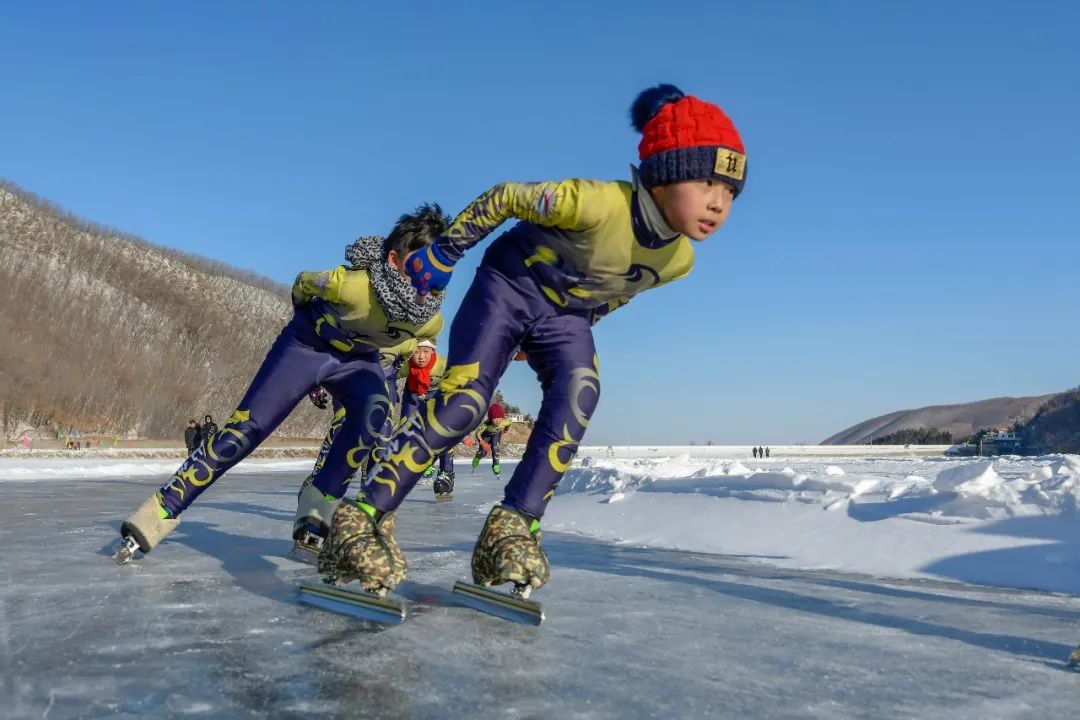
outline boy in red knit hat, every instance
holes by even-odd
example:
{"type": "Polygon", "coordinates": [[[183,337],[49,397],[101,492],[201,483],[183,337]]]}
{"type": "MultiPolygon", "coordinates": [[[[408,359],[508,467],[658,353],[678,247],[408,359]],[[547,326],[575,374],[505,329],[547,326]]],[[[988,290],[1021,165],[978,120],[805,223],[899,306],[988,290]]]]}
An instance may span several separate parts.
{"type": "Polygon", "coordinates": [[[492,403],[488,410],[487,420],[482,423],[476,430],[476,434],[478,449],[472,460],[472,466],[474,470],[490,449],[492,457],[492,469],[497,478],[501,472],[501,467],[499,462],[498,449],[502,436],[509,428],[512,423],[505,415],[505,409],[498,403],[492,403]]]}
{"type": "Polygon", "coordinates": [[[491,510],[471,557],[473,577],[478,585],[512,584],[521,596],[547,582],[551,570],[540,544],[540,518],[575,454],[600,395],[599,367],[590,326],[640,293],[686,276],[694,265],[693,241],[704,241],[724,224],[746,180],[746,156],[738,132],[720,107],[685,94],[670,84],[642,91],[631,107],[632,124],[642,135],[639,151],[640,164],[629,183],[574,179],[558,182],[498,184],[480,196],[457,217],[443,237],[408,257],[406,267],[420,295],[442,292],[462,255],[511,217],[521,221],[489,246],[452,325],[447,372],[434,398],[426,403],[414,422],[401,427],[391,440],[390,458],[377,464],[356,503],[342,503],[337,510],[319,564],[324,571],[358,578],[365,590],[385,594],[405,577],[403,557],[393,535],[394,513],[431,460],[479,425],[500,379],[519,347],[536,373],[543,389],[542,405],[522,459],[506,487],[503,501],[491,510]]]}

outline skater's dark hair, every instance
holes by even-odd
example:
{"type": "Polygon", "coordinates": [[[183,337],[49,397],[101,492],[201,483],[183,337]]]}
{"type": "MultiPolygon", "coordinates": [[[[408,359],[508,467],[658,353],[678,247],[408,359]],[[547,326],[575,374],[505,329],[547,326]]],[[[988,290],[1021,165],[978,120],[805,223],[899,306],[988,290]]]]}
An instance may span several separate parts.
{"type": "Polygon", "coordinates": [[[435,238],[445,233],[450,224],[450,219],[437,203],[427,203],[417,207],[414,212],[401,215],[389,234],[383,242],[383,254],[386,258],[391,251],[396,251],[402,258],[416,250],[430,245],[435,238]]]}

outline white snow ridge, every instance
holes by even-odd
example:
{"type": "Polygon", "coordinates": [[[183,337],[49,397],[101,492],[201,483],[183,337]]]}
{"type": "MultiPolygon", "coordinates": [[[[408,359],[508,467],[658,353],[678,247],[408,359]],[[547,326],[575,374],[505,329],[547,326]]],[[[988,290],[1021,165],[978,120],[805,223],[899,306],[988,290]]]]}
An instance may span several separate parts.
{"type": "Polygon", "coordinates": [[[662,449],[652,449],[650,458],[610,458],[611,451],[587,447],[561,484],[544,526],[637,545],[705,552],[755,556],[783,566],[832,569],[892,577],[938,577],[964,581],[1080,593],[1080,521],[1074,516],[1080,491],[1080,458],[1072,456],[985,459],[804,457],[771,459],[783,463],[783,470],[774,471],[767,460],[757,463],[717,457],[711,450],[698,456],[675,448],[665,457],[662,449]],[[596,495],[608,497],[597,504],[596,495]]]}

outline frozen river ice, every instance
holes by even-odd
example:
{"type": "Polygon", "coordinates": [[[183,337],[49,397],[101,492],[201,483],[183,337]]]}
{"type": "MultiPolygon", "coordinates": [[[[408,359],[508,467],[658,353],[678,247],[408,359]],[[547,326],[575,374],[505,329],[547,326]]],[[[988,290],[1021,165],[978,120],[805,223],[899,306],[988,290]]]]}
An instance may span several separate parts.
{"type": "Polygon", "coordinates": [[[0,485],[0,581],[0,716],[7,718],[185,717],[473,717],[488,713],[510,718],[840,717],[1059,718],[1075,716],[1080,703],[1080,675],[1065,670],[1062,661],[1080,637],[1080,598],[928,580],[881,580],[869,576],[779,568],[749,558],[617,545],[572,534],[544,533],[553,568],[552,583],[537,594],[549,617],[540,629],[515,625],[458,606],[448,588],[467,573],[472,543],[501,487],[483,465],[474,476],[461,464],[455,502],[436,505],[427,487],[418,488],[404,506],[397,530],[411,570],[400,594],[408,600],[410,617],[402,627],[376,627],[297,604],[295,584],[315,571],[289,558],[289,530],[302,470],[249,471],[224,478],[187,512],[178,531],[150,556],[122,569],[108,559],[121,520],[159,484],[163,477],[88,477],[59,480],[8,480],[0,485]]]}

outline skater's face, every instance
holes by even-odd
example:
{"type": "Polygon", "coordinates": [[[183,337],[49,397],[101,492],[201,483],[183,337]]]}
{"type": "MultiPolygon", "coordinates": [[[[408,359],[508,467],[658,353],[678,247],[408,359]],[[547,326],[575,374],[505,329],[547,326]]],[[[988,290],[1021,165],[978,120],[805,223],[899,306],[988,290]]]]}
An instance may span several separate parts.
{"type": "Polygon", "coordinates": [[[416,366],[422,368],[427,366],[431,359],[432,353],[432,349],[426,346],[422,346],[417,348],[413,355],[413,359],[416,366]]]}
{"type": "Polygon", "coordinates": [[[651,188],[650,192],[671,228],[696,241],[703,241],[722,226],[729,216],[734,198],[734,192],[730,185],[715,179],[683,181],[651,188]]]}

